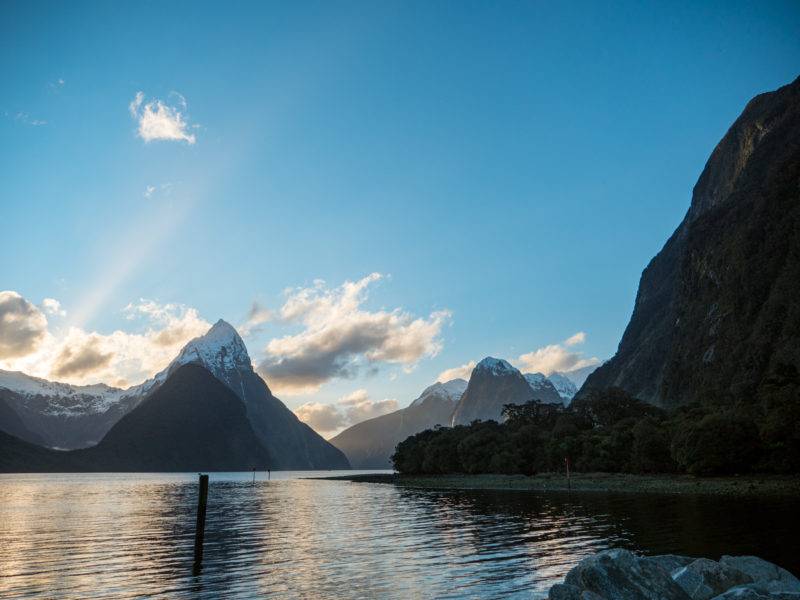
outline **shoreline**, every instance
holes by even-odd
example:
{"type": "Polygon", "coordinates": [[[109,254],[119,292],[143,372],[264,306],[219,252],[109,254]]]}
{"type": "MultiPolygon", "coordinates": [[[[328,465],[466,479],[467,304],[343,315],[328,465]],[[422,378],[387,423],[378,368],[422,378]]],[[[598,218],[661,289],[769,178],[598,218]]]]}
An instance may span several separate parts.
{"type": "Polygon", "coordinates": [[[566,475],[555,473],[544,473],[529,477],[521,475],[423,475],[419,476],[392,474],[345,475],[326,477],[319,477],[314,479],[346,481],[357,483],[372,483],[391,484],[408,488],[438,490],[471,490],[549,492],[662,494],[669,495],[705,495],[743,497],[800,497],[800,477],[779,475],[757,475],[718,477],[697,477],[689,475],[649,475],[590,473],[573,474],[568,482],[566,475]]]}

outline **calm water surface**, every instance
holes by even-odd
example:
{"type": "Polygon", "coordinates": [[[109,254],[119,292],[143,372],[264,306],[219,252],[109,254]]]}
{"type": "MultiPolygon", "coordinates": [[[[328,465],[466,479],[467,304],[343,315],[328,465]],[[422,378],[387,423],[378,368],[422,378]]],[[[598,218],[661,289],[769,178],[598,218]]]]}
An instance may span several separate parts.
{"type": "Polygon", "coordinates": [[[797,500],[759,502],[713,498],[590,494],[554,495],[514,492],[442,492],[406,490],[389,485],[309,480],[310,473],[275,473],[269,483],[261,477],[253,485],[250,474],[211,474],[204,563],[200,574],[192,574],[197,474],[0,475],[0,598],[117,598],[156,596],[172,598],[269,597],[294,598],[452,598],[537,597],[582,557],[607,547],[622,546],[648,553],[674,552],[715,557],[725,553],[752,553],[771,559],[797,573],[800,569],[800,531],[797,500]]]}

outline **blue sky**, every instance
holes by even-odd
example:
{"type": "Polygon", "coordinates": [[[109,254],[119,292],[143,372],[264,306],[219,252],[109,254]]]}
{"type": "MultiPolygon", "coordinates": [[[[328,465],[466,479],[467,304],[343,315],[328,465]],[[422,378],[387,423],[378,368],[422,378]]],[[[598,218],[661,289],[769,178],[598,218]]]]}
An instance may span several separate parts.
{"type": "MultiPolygon", "coordinates": [[[[294,352],[309,340],[308,329],[335,329],[337,317],[359,324],[397,317],[383,334],[404,338],[415,321],[437,330],[424,332],[416,350],[370,346],[369,339],[336,363],[335,375],[301,394],[281,394],[292,408],[307,402],[329,403],[363,388],[372,400],[393,399],[404,406],[442,371],[491,354],[512,359],[555,343],[584,358],[612,356],[632,309],[639,274],[682,218],[705,160],[750,97],[789,82],[800,73],[800,6],[793,2],[737,3],[342,2],[296,3],[73,3],[5,2],[0,9],[0,197],[6,255],[0,267],[0,289],[13,291],[46,314],[51,357],[69,339],[109,344],[112,331],[141,335],[181,321],[192,308],[192,329],[221,317],[242,326],[254,301],[273,315],[245,339],[256,362],[281,360],[265,350],[270,342],[288,335],[294,352]],[[341,308],[294,321],[280,316],[280,307],[303,290],[324,304],[341,300],[343,282],[361,280],[375,272],[384,276],[367,284],[355,317],[341,308]],[[182,134],[195,140],[143,139],[139,126],[145,107],[159,101],[183,122],[182,134]],[[65,316],[42,305],[44,298],[57,299],[65,316]],[[562,341],[582,331],[586,341],[567,347],[562,341]],[[139,91],[145,96],[133,114],[129,107],[139,91]]],[[[2,366],[37,370],[33,356],[7,356],[2,366]]],[[[74,381],[113,378],[109,369],[75,374],[74,381]]]]}

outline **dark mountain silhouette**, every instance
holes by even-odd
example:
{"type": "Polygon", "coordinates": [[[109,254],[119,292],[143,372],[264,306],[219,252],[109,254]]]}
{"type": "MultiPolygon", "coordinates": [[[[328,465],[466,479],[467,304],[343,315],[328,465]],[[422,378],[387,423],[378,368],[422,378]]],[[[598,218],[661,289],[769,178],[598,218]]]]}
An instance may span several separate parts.
{"type": "MultiPolygon", "coordinates": [[[[0,370],[0,397],[14,413],[14,419],[19,419],[34,437],[18,436],[30,441],[61,449],[72,449],[92,446],[98,443],[113,424],[142,400],[149,390],[147,383],[125,390],[115,388],[102,384],[82,386],[50,381],[30,376],[20,372],[0,370]]],[[[0,429],[8,431],[8,413],[0,414],[0,429]]]]}
{"type": "Polygon", "coordinates": [[[86,470],[77,466],[81,462],[70,452],[62,452],[50,449],[29,442],[0,430],[0,472],[11,473],[40,472],[78,472],[86,470]]]}
{"type": "Polygon", "coordinates": [[[255,468],[265,470],[271,466],[271,458],[255,434],[247,418],[245,407],[239,398],[202,366],[189,364],[182,366],[138,406],[115,424],[99,444],[91,448],[71,451],[55,451],[36,446],[9,435],[0,436],[0,469],[18,471],[240,471],[255,468]]]}
{"type": "Polygon", "coordinates": [[[15,410],[11,408],[4,398],[3,391],[0,391],[0,430],[6,433],[34,444],[42,445],[44,441],[42,437],[28,429],[15,410]]]}
{"type": "Polygon", "coordinates": [[[248,419],[245,407],[239,398],[202,366],[190,363],[180,367],[153,393],[112,427],[100,443],[91,449],[76,451],[78,456],[86,457],[92,464],[111,471],[239,471],[257,468],[264,471],[271,466],[271,458],[257,437],[248,419]]]}
{"type": "Polygon", "coordinates": [[[552,381],[547,377],[541,373],[526,373],[523,376],[533,391],[534,398],[541,402],[551,404],[564,404],[564,399],[552,381]]]}
{"type": "Polygon", "coordinates": [[[614,357],[591,374],[578,394],[583,397],[593,389],[619,387],[638,398],[667,408],[699,400],[722,400],[753,397],[765,381],[784,372],[797,372],[800,367],[800,164],[800,78],[789,85],[751,100],[711,155],[693,191],[691,206],[681,224],[642,274],[632,316],[614,357]]]}
{"type": "Polygon", "coordinates": [[[173,362],[176,366],[189,363],[201,364],[230,389],[245,405],[248,418],[257,437],[270,454],[274,469],[294,470],[315,469],[350,469],[349,462],[343,453],[325,440],[310,427],[303,422],[277,398],[273,395],[264,380],[254,371],[243,340],[232,326],[220,319],[206,334],[188,343],[173,362]]]}
{"type": "Polygon", "coordinates": [[[398,444],[409,436],[439,425],[449,426],[456,403],[468,384],[463,380],[457,379],[444,383],[437,383],[425,389],[418,399],[406,408],[361,422],[345,430],[329,441],[346,454],[353,468],[360,469],[387,469],[392,467],[390,458],[398,444]]]}
{"type": "Polygon", "coordinates": [[[490,420],[501,421],[503,406],[507,404],[524,404],[534,399],[561,404],[562,400],[551,384],[538,391],[533,389],[525,377],[505,360],[487,357],[473,369],[468,386],[455,408],[452,418],[452,425],[466,425],[475,420],[490,420]]]}
{"type": "Polygon", "coordinates": [[[150,380],[127,390],[122,390],[103,385],[77,386],[34,378],[18,372],[0,371],[0,403],[0,429],[24,440],[65,449],[83,448],[97,444],[123,418],[158,390],[170,377],[187,364],[200,365],[226,386],[244,404],[247,419],[260,443],[269,453],[272,469],[348,469],[349,464],[344,454],[303,423],[278,399],[273,395],[266,384],[254,371],[244,342],[232,326],[220,319],[207,333],[188,342],[172,362],[150,380]]]}

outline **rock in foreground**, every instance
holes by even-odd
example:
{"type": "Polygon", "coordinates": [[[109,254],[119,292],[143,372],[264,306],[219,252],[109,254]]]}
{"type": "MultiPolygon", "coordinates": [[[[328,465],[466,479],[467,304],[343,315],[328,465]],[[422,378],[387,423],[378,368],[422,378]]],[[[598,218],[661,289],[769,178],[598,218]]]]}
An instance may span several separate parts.
{"type": "Polygon", "coordinates": [[[548,593],[548,600],[727,600],[731,599],[752,600],[800,600],[800,580],[784,569],[754,556],[723,556],[719,562],[707,559],[668,555],[650,557],[640,556],[624,549],[613,549],[585,558],[566,575],[564,583],[553,586],[548,593]]]}

